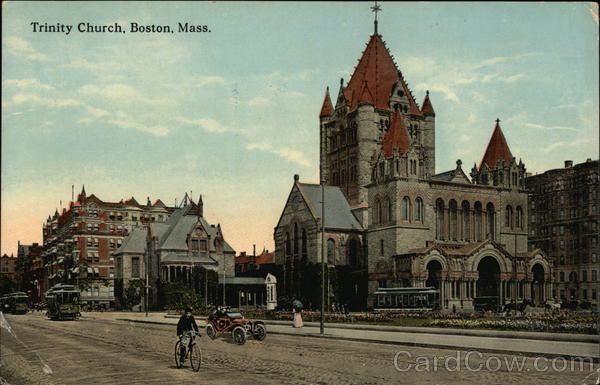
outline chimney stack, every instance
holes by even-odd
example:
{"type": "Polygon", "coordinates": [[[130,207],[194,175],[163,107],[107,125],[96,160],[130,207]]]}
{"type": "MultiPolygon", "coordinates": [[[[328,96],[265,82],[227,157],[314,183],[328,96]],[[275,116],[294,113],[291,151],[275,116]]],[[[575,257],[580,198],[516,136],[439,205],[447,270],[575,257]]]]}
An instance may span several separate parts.
{"type": "Polygon", "coordinates": [[[564,165],[565,168],[569,168],[573,166],[573,161],[571,160],[565,160],[564,165]]]}

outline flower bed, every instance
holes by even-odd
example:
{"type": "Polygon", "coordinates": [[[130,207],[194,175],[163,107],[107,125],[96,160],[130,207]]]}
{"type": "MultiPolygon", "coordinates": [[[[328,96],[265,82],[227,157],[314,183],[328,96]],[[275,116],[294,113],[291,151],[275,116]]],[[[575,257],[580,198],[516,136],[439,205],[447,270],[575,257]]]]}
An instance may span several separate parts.
{"type": "Polygon", "coordinates": [[[494,320],[476,319],[437,319],[429,321],[425,326],[449,328],[478,329],[492,329],[540,332],[560,332],[586,334],[597,334],[597,324],[590,319],[588,323],[586,320],[563,320],[556,322],[552,320],[542,319],[531,317],[532,318],[514,319],[498,319],[494,320]]]}

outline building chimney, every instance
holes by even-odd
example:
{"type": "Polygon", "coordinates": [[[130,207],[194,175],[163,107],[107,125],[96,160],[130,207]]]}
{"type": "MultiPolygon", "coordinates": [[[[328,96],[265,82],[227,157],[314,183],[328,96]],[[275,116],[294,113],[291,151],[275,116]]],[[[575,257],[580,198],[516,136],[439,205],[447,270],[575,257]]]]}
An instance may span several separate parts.
{"type": "Polygon", "coordinates": [[[256,246],[257,245],[253,244],[253,256],[256,256],[256,246]]]}
{"type": "Polygon", "coordinates": [[[571,160],[565,160],[564,165],[565,168],[569,168],[573,166],[573,161],[571,160]]]}
{"type": "Polygon", "coordinates": [[[298,174],[295,174],[294,177],[294,182],[299,182],[299,178],[300,178],[298,174]]]}

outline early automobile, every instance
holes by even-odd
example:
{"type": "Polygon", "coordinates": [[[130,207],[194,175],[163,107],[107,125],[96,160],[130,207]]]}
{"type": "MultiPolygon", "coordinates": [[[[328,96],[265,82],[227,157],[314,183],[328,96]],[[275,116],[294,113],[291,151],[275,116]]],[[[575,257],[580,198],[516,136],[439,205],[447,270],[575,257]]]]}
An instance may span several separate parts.
{"type": "Polygon", "coordinates": [[[260,321],[252,321],[245,319],[243,315],[239,312],[232,312],[229,307],[219,307],[215,312],[206,319],[206,333],[209,338],[214,339],[218,336],[225,333],[231,333],[233,340],[236,344],[242,345],[246,342],[247,336],[251,336],[256,340],[261,341],[265,339],[266,335],[266,328],[264,322],[260,321]]]}

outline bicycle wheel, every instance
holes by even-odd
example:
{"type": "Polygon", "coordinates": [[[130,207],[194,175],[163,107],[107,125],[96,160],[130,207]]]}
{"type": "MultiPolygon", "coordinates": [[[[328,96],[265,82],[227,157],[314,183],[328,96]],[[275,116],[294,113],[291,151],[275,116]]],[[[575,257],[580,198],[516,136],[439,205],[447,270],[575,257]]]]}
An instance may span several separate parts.
{"type": "Polygon", "coordinates": [[[177,342],[175,345],[175,349],[174,353],[176,366],[177,368],[181,368],[182,364],[180,354],[180,349],[181,343],[182,342],[178,341],[177,342]]]}
{"type": "Polygon", "coordinates": [[[197,372],[200,368],[202,359],[202,355],[200,347],[197,344],[193,343],[190,349],[190,363],[193,370],[197,372]]]}

